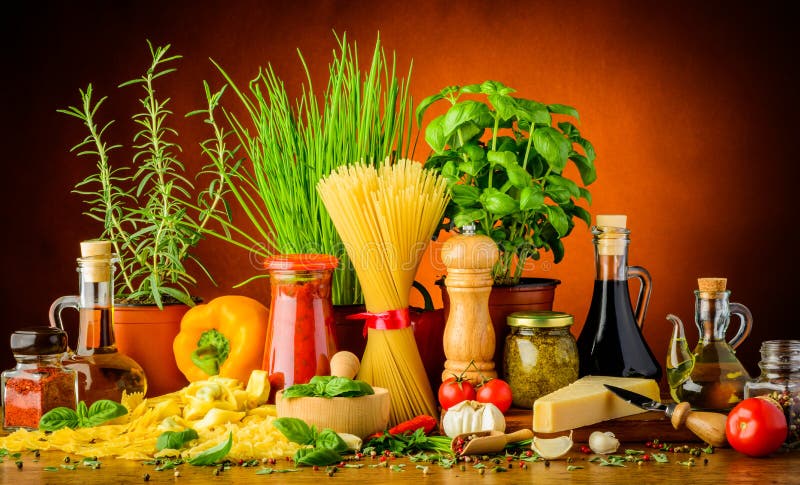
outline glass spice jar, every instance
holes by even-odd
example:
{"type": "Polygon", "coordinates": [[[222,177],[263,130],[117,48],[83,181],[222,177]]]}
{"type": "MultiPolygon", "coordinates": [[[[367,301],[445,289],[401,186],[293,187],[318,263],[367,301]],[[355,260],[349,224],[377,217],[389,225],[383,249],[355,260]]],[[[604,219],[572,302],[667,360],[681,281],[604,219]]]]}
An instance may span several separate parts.
{"type": "Polygon", "coordinates": [[[275,393],[294,384],[307,383],[315,375],[330,375],[329,360],[337,350],[331,295],[332,274],[339,261],[334,256],[315,254],[292,254],[274,256],[266,259],[265,265],[270,275],[271,299],[267,340],[262,368],[268,371],[271,388],[269,402],[273,402],[275,393]]]}
{"type": "Polygon", "coordinates": [[[27,429],[37,429],[42,415],[56,407],[67,407],[75,410],[77,403],[77,372],[62,366],[61,359],[67,349],[67,336],[63,330],[51,327],[31,327],[13,332],[10,339],[11,349],[17,362],[16,368],[3,372],[0,378],[3,406],[3,426],[4,430],[27,429]]]}
{"type": "Polygon", "coordinates": [[[800,446],[800,340],[773,340],[763,342],[760,351],[762,356],[759,365],[762,373],[758,378],[745,384],[745,398],[761,396],[766,396],[773,399],[781,405],[787,418],[788,430],[786,445],[793,446],[800,446]]]}
{"type": "Polygon", "coordinates": [[[579,371],[578,352],[576,342],[569,330],[574,321],[571,314],[549,311],[526,311],[513,313],[507,317],[507,324],[510,328],[504,345],[504,372],[505,378],[512,390],[513,404],[518,407],[531,408],[534,401],[540,397],[567,385],[577,380],[579,371]]]}

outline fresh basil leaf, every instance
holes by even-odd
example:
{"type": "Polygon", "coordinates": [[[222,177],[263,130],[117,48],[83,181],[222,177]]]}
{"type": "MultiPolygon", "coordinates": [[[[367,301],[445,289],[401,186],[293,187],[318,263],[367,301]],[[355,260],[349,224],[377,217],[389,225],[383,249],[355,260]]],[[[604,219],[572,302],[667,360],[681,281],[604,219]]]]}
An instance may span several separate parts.
{"type": "Polygon", "coordinates": [[[218,444],[218,445],[208,449],[188,460],[188,463],[195,466],[203,466],[212,465],[224,459],[229,453],[232,446],[232,433],[229,433],[227,440],[218,444]]]}
{"type": "Polygon", "coordinates": [[[477,202],[480,195],[480,188],[468,185],[458,184],[451,187],[452,197],[453,202],[457,205],[465,208],[473,206],[477,202]]]}
{"type": "Polygon", "coordinates": [[[164,449],[170,449],[179,450],[183,448],[185,444],[195,439],[198,439],[198,433],[193,429],[189,428],[182,431],[167,431],[161,434],[157,439],[156,446],[156,450],[160,451],[164,449]]]}
{"type": "Polygon", "coordinates": [[[504,167],[508,167],[517,164],[516,154],[512,151],[499,151],[489,150],[486,156],[488,161],[493,165],[498,164],[504,167]]]}
{"type": "Polygon", "coordinates": [[[588,185],[594,182],[597,178],[596,169],[593,163],[589,161],[586,157],[575,152],[570,154],[569,159],[573,161],[578,169],[583,183],[584,185],[588,185]]]}
{"type": "Polygon", "coordinates": [[[54,431],[66,427],[74,429],[78,427],[79,423],[78,416],[74,410],[66,407],[57,407],[47,412],[40,418],[39,425],[39,429],[46,431],[54,431]]]}
{"type": "Polygon", "coordinates": [[[512,213],[518,210],[518,206],[517,201],[508,195],[499,191],[499,190],[489,187],[484,190],[480,197],[480,202],[487,211],[501,217],[512,213]]]}
{"type": "MultiPolygon", "coordinates": [[[[331,449],[325,448],[314,449],[310,452],[305,453],[298,458],[296,454],[296,463],[311,466],[326,466],[341,462],[341,455],[337,452],[331,449]]],[[[298,450],[299,453],[302,450],[298,450]]]]}
{"type": "Polygon", "coordinates": [[[559,237],[563,237],[567,232],[569,228],[569,221],[564,211],[561,207],[548,205],[546,207],[548,215],[548,220],[558,234],[559,237]]]}
{"type": "Polygon", "coordinates": [[[425,139],[428,144],[437,154],[441,154],[444,150],[447,138],[445,135],[443,127],[444,119],[444,115],[440,115],[430,121],[425,131],[425,139]]]}
{"type": "Polygon", "coordinates": [[[98,400],[89,407],[85,427],[90,427],[99,425],[107,421],[124,415],[128,413],[127,408],[121,404],[110,400],[98,400]]]}
{"type": "Polygon", "coordinates": [[[491,94],[487,96],[501,120],[507,120],[515,115],[517,108],[514,98],[504,94],[491,94]]]}
{"type": "Polygon", "coordinates": [[[370,395],[374,395],[374,390],[372,386],[366,382],[361,380],[357,380],[354,382],[357,382],[359,386],[360,390],[362,396],[370,395]]]}
{"type": "Polygon", "coordinates": [[[521,190],[519,199],[520,203],[520,209],[523,211],[528,211],[542,208],[544,204],[544,193],[539,185],[525,187],[521,190]]]}
{"type": "Polygon", "coordinates": [[[88,411],[87,404],[83,401],[79,401],[76,407],[76,412],[78,420],[78,427],[87,427],[88,411]]]}
{"type": "Polygon", "coordinates": [[[559,104],[549,104],[547,107],[550,112],[560,114],[568,115],[573,117],[579,120],[579,114],[577,110],[573,107],[567,105],[559,104]]]}
{"type": "Polygon", "coordinates": [[[331,429],[325,428],[318,436],[316,440],[315,447],[319,449],[325,448],[330,449],[338,453],[345,453],[348,449],[347,445],[338,434],[331,429]]]}
{"type": "Polygon", "coordinates": [[[303,445],[314,444],[314,434],[309,426],[303,421],[301,419],[288,417],[274,419],[272,423],[275,428],[276,428],[290,441],[303,445]]]}
{"type": "Polygon", "coordinates": [[[317,386],[312,384],[296,384],[287,388],[283,391],[282,396],[284,399],[302,397],[311,397],[319,395],[316,393],[317,386]]]}
{"type": "Polygon", "coordinates": [[[555,172],[560,173],[565,167],[571,147],[571,142],[559,131],[551,127],[542,127],[532,131],[533,143],[536,150],[550,165],[555,172]]]}
{"type": "Polygon", "coordinates": [[[454,217],[453,220],[454,225],[458,227],[462,227],[471,224],[477,220],[482,220],[486,215],[486,211],[482,209],[468,209],[459,211],[454,217]]]}
{"type": "Polygon", "coordinates": [[[423,117],[425,112],[430,105],[439,100],[444,98],[444,96],[441,92],[430,96],[422,100],[416,109],[416,118],[418,126],[421,127],[423,117]]]}
{"type": "Polygon", "coordinates": [[[466,100],[455,104],[448,109],[444,116],[441,126],[444,137],[448,138],[455,133],[458,128],[468,122],[473,122],[478,126],[483,113],[488,113],[489,109],[487,105],[476,101],[466,100]]]}
{"type": "Polygon", "coordinates": [[[341,377],[337,376],[332,378],[326,385],[323,397],[337,397],[345,394],[356,393],[360,391],[359,385],[349,378],[341,377]]]}

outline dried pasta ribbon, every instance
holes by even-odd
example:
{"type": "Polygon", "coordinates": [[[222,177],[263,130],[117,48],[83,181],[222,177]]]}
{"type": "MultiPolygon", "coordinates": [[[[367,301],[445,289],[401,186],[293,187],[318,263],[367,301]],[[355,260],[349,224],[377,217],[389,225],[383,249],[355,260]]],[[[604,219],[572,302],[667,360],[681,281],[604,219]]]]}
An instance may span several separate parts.
{"type": "Polygon", "coordinates": [[[405,328],[410,326],[410,315],[408,307],[402,309],[390,310],[378,313],[364,312],[347,316],[346,319],[351,320],[365,319],[365,324],[363,330],[363,335],[366,339],[369,328],[380,330],[396,330],[405,328]]]}

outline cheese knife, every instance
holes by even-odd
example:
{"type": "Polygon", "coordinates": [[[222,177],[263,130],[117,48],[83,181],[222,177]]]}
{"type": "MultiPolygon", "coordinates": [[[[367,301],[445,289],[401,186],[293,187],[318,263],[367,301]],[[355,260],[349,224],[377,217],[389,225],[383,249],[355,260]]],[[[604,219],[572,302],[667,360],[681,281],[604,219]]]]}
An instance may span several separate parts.
{"type": "Polygon", "coordinates": [[[727,415],[721,413],[692,411],[689,402],[666,404],[656,401],[648,397],[616,386],[605,384],[604,386],[615,395],[629,403],[646,410],[664,412],[669,417],[674,428],[679,429],[686,427],[701,439],[712,446],[718,447],[727,446],[725,430],[727,415]]]}

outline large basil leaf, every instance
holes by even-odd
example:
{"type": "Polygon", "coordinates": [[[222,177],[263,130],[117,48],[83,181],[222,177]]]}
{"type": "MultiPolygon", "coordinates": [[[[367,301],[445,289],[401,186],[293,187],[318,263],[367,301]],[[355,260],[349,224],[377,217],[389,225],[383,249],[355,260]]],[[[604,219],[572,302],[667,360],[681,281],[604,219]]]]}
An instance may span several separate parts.
{"type": "Polygon", "coordinates": [[[573,107],[567,105],[559,104],[549,104],[547,106],[550,112],[560,114],[568,115],[573,117],[579,120],[579,114],[577,110],[573,107]]]}
{"type": "Polygon", "coordinates": [[[484,190],[479,199],[484,208],[489,212],[501,217],[512,213],[518,210],[518,206],[517,201],[508,195],[499,191],[499,190],[489,187],[484,190]]]}
{"type": "Polygon", "coordinates": [[[444,115],[440,115],[432,120],[428,125],[425,131],[425,140],[434,151],[434,152],[439,153],[443,152],[446,144],[447,137],[444,132],[443,126],[444,120],[444,115]]]}
{"type": "Polygon", "coordinates": [[[314,444],[314,434],[309,426],[302,419],[287,417],[283,417],[273,420],[272,424],[277,429],[290,441],[303,445],[314,444]]]}
{"type": "Polygon", "coordinates": [[[331,449],[325,448],[319,449],[311,449],[311,451],[303,451],[307,449],[298,450],[295,456],[296,463],[311,466],[326,466],[341,462],[341,455],[337,452],[331,449]]]}
{"type": "Polygon", "coordinates": [[[361,389],[359,385],[355,381],[348,378],[336,376],[332,378],[325,387],[325,391],[322,397],[352,396],[354,394],[358,394],[361,389]]]}
{"type": "Polygon", "coordinates": [[[490,94],[488,97],[495,109],[497,114],[501,120],[507,120],[513,117],[517,109],[515,101],[511,96],[500,94],[490,94]]]}
{"type": "Polygon", "coordinates": [[[488,165],[487,161],[484,159],[477,160],[461,161],[457,164],[459,170],[473,177],[478,177],[482,169],[488,165]]]}
{"type": "Polygon", "coordinates": [[[310,379],[309,384],[314,385],[316,389],[316,393],[319,397],[325,395],[325,390],[328,384],[333,378],[333,376],[315,376],[310,379]]]}
{"type": "Polygon", "coordinates": [[[498,81],[488,80],[481,83],[480,88],[481,93],[488,95],[498,94],[505,95],[515,92],[515,89],[509,87],[498,81]]]}
{"type": "Polygon", "coordinates": [[[188,460],[188,463],[195,466],[203,466],[212,465],[224,459],[228,454],[232,446],[232,433],[229,433],[228,439],[211,448],[210,448],[188,460]]]}
{"type": "Polygon", "coordinates": [[[74,429],[78,427],[79,423],[78,416],[74,410],[66,407],[57,407],[47,412],[40,418],[39,425],[39,429],[46,431],[54,431],[66,427],[74,429]]]}
{"type": "Polygon", "coordinates": [[[193,429],[189,428],[182,431],[167,431],[161,434],[157,439],[156,446],[156,450],[160,451],[164,449],[170,449],[179,450],[183,448],[188,442],[198,438],[198,433],[193,429]]]}
{"type": "Polygon", "coordinates": [[[124,415],[128,412],[127,408],[123,405],[114,401],[105,399],[94,402],[88,409],[83,427],[92,426],[97,426],[107,421],[124,415]]]}
{"type": "Polygon", "coordinates": [[[492,164],[498,164],[504,167],[517,164],[516,154],[512,152],[508,151],[499,151],[489,150],[486,154],[487,160],[492,164]]]}
{"type": "Polygon", "coordinates": [[[578,197],[580,194],[578,185],[575,182],[560,175],[549,175],[546,180],[550,184],[557,185],[566,188],[569,192],[571,196],[578,197]]]}
{"type": "Polygon", "coordinates": [[[548,220],[555,230],[559,237],[563,237],[569,229],[569,221],[567,216],[561,207],[549,205],[546,208],[548,215],[548,220]]]}
{"type": "Polygon", "coordinates": [[[441,129],[445,139],[449,138],[461,126],[468,122],[473,122],[478,126],[484,113],[487,113],[489,109],[487,105],[471,100],[467,100],[455,104],[448,109],[441,123],[441,129]]]}
{"type": "Polygon", "coordinates": [[[462,184],[458,184],[451,187],[452,199],[455,204],[461,207],[466,208],[470,207],[477,203],[480,195],[480,190],[476,187],[462,184]]]}
{"type": "Polygon", "coordinates": [[[594,182],[597,176],[594,164],[585,157],[573,151],[570,155],[569,159],[573,161],[577,167],[584,185],[588,185],[594,182]]]}
{"type": "Polygon", "coordinates": [[[539,209],[544,205],[544,193],[539,185],[525,187],[521,190],[519,199],[520,201],[520,209],[523,211],[529,211],[539,209]]]}
{"type": "Polygon", "coordinates": [[[533,143],[535,148],[550,165],[555,172],[561,172],[564,168],[566,164],[571,146],[571,142],[564,137],[559,131],[551,127],[544,127],[536,129],[533,133],[533,143]]]}
{"type": "Polygon", "coordinates": [[[316,440],[315,447],[318,449],[323,448],[330,449],[339,453],[343,453],[348,450],[348,446],[340,436],[330,428],[325,428],[318,436],[316,440]]]}
{"type": "Polygon", "coordinates": [[[282,394],[282,399],[287,399],[301,397],[312,397],[318,395],[316,391],[316,386],[312,384],[295,384],[285,389],[282,394]]]}
{"type": "Polygon", "coordinates": [[[532,184],[532,179],[529,173],[524,169],[515,163],[506,167],[506,171],[509,180],[514,187],[520,188],[524,188],[532,184]]]}

